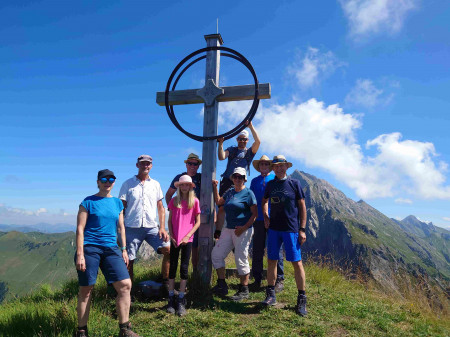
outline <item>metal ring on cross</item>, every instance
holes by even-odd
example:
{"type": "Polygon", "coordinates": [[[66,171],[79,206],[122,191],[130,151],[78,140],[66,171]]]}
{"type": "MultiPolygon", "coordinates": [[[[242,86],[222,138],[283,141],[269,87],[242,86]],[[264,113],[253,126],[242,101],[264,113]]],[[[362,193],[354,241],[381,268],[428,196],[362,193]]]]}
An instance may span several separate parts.
{"type": "Polygon", "coordinates": [[[165,92],[165,105],[168,116],[174,125],[182,132],[189,137],[193,139],[201,142],[205,140],[213,140],[221,138],[229,139],[235,136],[244,129],[247,127],[246,122],[252,120],[255,115],[259,105],[259,83],[255,72],[249,61],[241,54],[233,49],[221,46],[212,46],[210,47],[202,48],[188,55],[175,67],[168,80],[165,92]],[[174,91],[179,80],[186,70],[199,61],[206,58],[206,55],[201,56],[192,61],[184,67],[175,80],[171,89],[171,85],[174,78],[178,71],[184,64],[195,56],[202,53],[215,50],[225,51],[220,53],[221,56],[229,57],[237,60],[246,66],[252,75],[254,80],[255,90],[252,106],[243,121],[242,121],[234,128],[222,134],[215,136],[199,136],[186,131],[179,123],[175,116],[173,106],[169,104],[169,92],[174,91]]]}

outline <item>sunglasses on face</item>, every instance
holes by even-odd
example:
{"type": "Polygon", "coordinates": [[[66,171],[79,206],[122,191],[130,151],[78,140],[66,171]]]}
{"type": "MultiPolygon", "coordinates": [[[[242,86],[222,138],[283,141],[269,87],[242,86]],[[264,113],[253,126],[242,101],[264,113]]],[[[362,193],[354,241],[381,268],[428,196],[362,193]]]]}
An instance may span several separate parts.
{"type": "Polygon", "coordinates": [[[244,142],[249,140],[246,138],[239,138],[236,140],[244,142]]]}
{"type": "Polygon", "coordinates": [[[288,162],[284,159],[275,159],[271,162],[274,163],[285,163],[288,162]]]}
{"type": "Polygon", "coordinates": [[[104,184],[108,182],[112,184],[113,183],[114,183],[116,179],[114,178],[102,178],[101,177],[100,182],[104,184]]]}
{"type": "Polygon", "coordinates": [[[236,174],[235,173],[232,177],[233,179],[244,180],[245,178],[244,176],[236,174]]]}
{"type": "Polygon", "coordinates": [[[187,165],[192,166],[199,166],[199,163],[197,162],[187,162],[187,165]]]}

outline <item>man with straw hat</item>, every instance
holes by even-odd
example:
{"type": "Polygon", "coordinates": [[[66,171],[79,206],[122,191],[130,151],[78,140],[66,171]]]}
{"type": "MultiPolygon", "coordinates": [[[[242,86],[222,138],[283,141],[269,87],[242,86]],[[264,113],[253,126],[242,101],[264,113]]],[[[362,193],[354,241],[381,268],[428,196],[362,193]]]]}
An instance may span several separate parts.
{"type": "MultiPolygon", "coordinates": [[[[264,155],[258,160],[254,160],[252,164],[256,171],[260,172],[260,175],[251,181],[250,189],[254,192],[257,201],[258,211],[258,216],[253,225],[254,231],[253,238],[252,261],[252,273],[255,281],[249,287],[254,291],[259,291],[261,287],[261,283],[263,274],[263,261],[266,244],[266,229],[264,223],[264,218],[262,208],[262,201],[267,183],[275,178],[275,174],[272,172],[271,161],[268,156],[264,155]]],[[[283,252],[280,247],[280,254],[277,265],[277,276],[275,286],[275,292],[279,292],[283,290],[284,285],[283,252]]]]}
{"type": "Polygon", "coordinates": [[[262,202],[265,226],[268,230],[268,266],[267,271],[268,286],[266,292],[266,297],[262,304],[269,306],[276,305],[275,286],[275,281],[277,273],[277,261],[281,244],[284,244],[286,256],[286,260],[291,262],[294,268],[296,285],[298,290],[297,303],[294,311],[301,316],[307,316],[306,306],[305,283],[305,273],[301,258],[301,250],[300,246],[306,241],[306,213],[305,196],[299,181],[290,177],[286,173],[287,169],[292,167],[292,163],[288,162],[283,155],[278,155],[273,158],[272,163],[272,168],[276,176],[274,179],[267,184],[262,202]],[[268,211],[269,201],[271,206],[270,217],[268,211]]]}
{"type": "MultiPolygon", "coordinates": [[[[186,165],[186,171],[182,173],[177,175],[172,181],[168,190],[165,195],[166,204],[168,205],[174,194],[177,190],[175,184],[175,183],[179,181],[180,177],[184,175],[187,175],[191,177],[192,181],[195,185],[194,191],[197,198],[200,199],[201,177],[201,173],[197,172],[202,162],[198,155],[190,153],[187,158],[184,162],[186,165]]],[[[192,261],[193,269],[195,272],[198,264],[198,231],[195,231],[193,240],[192,249],[192,261]]]]}

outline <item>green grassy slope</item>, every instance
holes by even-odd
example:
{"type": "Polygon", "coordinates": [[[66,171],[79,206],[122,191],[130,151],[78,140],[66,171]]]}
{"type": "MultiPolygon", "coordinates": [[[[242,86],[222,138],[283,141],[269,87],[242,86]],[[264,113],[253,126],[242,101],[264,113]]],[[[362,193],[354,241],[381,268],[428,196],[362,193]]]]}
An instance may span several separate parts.
{"type": "Polygon", "coordinates": [[[0,232],[0,239],[0,282],[2,282],[3,286],[8,288],[5,299],[7,300],[15,296],[23,296],[31,290],[39,288],[41,284],[49,284],[57,286],[75,276],[75,271],[73,263],[73,258],[75,250],[75,236],[73,232],[57,234],[45,234],[36,232],[24,233],[13,231],[8,233],[0,232]]]}
{"type": "MultiPolygon", "coordinates": [[[[264,292],[252,293],[250,298],[240,303],[234,303],[228,300],[212,296],[206,291],[193,289],[192,285],[194,281],[190,280],[188,298],[191,303],[186,317],[181,318],[165,313],[166,301],[136,301],[132,308],[131,320],[137,332],[143,336],[340,336],[450,336],[450,320],[441,313],[431,313],[422,307],[420,301],[409,303],[391,296],[387,296],[355,281],[346,280],[343,276],[324,265],[307,263],[306,268],[309,317],[305,318],[298,317],[293,311],[296,298],[296,289],[291,266],[286,263],[286,274],[285,291],[277,297],[279,303],[278,307],[263,309],[258,304],[264,297],[264,292]]],[[[52,292],[47,286],[32,295],[3,304],[0,308],[0,336],[70,336],[76,324],[76,303],[77,283],[73,281],[66,284],[60,291],[52,292]]],[[[103,277],[99,276],[100,281],[96,289],[89,325],[92,336],[116,336],[118,331],[117,322],[114,312],[114,300],[108,293],[103,277]]],[[[140,281],[157,277],[160,262],[155,261],[152,266],[136,265],[136,280],[140,281]]],[[[235,277],[229,280],[232,292],[236,289],[238,281],[235,277]]]]}

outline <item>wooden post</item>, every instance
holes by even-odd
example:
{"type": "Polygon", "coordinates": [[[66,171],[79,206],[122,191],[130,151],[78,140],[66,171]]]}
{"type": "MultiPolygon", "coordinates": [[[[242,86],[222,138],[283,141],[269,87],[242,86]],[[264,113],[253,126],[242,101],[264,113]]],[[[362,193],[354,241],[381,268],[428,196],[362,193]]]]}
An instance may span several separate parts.
{"type": "MultiPolygon", "coordinates": [[[[212,270],[211,253],[213,246],[214,216],[214,210],[215,206],[213,198],[212,187],[212,180],[216,178],[217,140],[208,140],[203,142],[202,159],[202,178],[200,198],[201,202],[201,224],[199,230],[199,257],[198,270],[200,273],[203,281],[207,284],[211,282],[212,270]]],[[[218,129],[218,109],[219,103],[214,99],[211,105],[204,104],[204,121],[203,136],[216,136],[218,129]]],[[[212,80],[216,86],[219,86],[220,56],[220,51],[208,51],[206,58],[206,67],[205,86],[212,80]]],[[[219,46],[224,44],[220,34],[212,34],[204,36],[208,46],[219,46]]]]}

